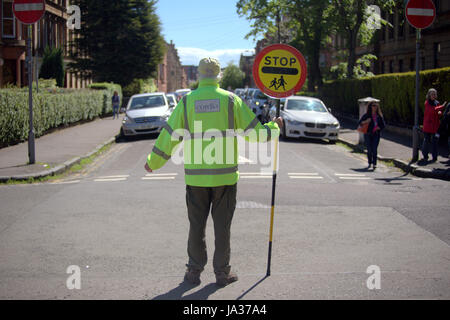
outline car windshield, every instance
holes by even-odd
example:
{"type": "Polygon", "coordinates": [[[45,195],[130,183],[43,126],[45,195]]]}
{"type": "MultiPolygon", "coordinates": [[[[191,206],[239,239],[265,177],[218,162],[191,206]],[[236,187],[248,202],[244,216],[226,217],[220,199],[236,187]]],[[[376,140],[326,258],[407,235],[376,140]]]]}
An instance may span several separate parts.
{"type": "Polygon", "coordinates": [[[254,92],[253,97],[255,99],[267,99],[267,97],[262,91],[258,90],[254,92]]]}
{"type": "Polygon", "coordinates": [[[310,100],[289,100],[286,109],[288,110],[309,111],[320,112],[324,113],[327,112],[326,108],[319,102],[318,101],[310,100]]]}
{"type": "Polygon", "coordinates": [[[148,96],[138,97],[132,98],[132,99],[129,110],[148,108],[153,108],[158,107],[165,106],[165,102],[163,96],[159,95],[154,95],[156,96],[148,96]]]}

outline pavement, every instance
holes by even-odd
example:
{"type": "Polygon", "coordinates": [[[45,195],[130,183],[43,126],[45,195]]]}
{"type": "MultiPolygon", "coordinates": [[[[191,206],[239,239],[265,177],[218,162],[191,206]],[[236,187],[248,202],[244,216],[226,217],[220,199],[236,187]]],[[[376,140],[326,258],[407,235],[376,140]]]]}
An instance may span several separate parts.
{"type": "MultiPolygon", "coordinates": [[[[123,115],[116,119],[109,117],[98,119],[91,122],[57,130],[35,140],[36,164],[28,165],[28,142],[0,149],[0,182],[6,182],[10,180],[26,180],[40,178],[64,173],[72,166],[78,163],[84,158],[90,157],[103,147],[114,142],[119,132],[123,115]]],[[[392,161],[396,167],[420,177],[450,180],[450,167],[449,152],[447,148],[441,146],[438,161],[425,163],[411,163],[412,151],[412,142],[410,138],[384,129],[378,151],[378,159],[386,161],[392,161]]],[[[364,147],[358,143],[360,134],[356,131],[356,123],[348,119],[339,119],[341,123],[340,141],[357,151],[364,152],[364,147]]]]}

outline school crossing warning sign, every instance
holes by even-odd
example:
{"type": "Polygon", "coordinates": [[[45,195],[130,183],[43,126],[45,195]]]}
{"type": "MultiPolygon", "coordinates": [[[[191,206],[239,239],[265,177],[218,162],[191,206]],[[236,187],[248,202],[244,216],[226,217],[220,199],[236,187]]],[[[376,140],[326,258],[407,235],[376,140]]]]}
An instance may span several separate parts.
{"type": "Polygon", "coordinates": [[[307,73],[306,62],[302,54],[296,49],[288,45],[280,44],[275,44],[265,48],[256,56],[253,68],[253,75],[255,82],[259,89],[269,96],[275,98],[284,98],[292,95],[299,91],[305,82],[307,73]]]}

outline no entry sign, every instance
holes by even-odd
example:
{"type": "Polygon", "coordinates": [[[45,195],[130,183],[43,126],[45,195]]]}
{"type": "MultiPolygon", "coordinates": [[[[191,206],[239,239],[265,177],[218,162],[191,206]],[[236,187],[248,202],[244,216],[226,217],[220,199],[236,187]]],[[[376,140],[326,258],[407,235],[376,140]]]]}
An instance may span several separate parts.
{"type": "Polygon", "coordinates": [[[430,26],[434,21],[436,14],[436,9],[434,4],[432,0],[409,0],[405,9],[405,13],[407,20],[409,24],[418,29],[424,29],[430,26]]]}
{"type": "Polygon", "coordinates": [[[13,5],[13,11],[16,18],[21,22],[25,24],[33,24],[41,19],[45,12],[45,0],[14,0],[13,5]]]}
{"type": "Polygon", "coordinates": [[[282,44],[276,44],[265,48],[256,56],[253,68],[253,76],[256,84],[260,90],[270,97],[279,98],[289,97],[299,91],[305,82],[307,73],[306,62],[302,54],[296,48],[282,44]]]}

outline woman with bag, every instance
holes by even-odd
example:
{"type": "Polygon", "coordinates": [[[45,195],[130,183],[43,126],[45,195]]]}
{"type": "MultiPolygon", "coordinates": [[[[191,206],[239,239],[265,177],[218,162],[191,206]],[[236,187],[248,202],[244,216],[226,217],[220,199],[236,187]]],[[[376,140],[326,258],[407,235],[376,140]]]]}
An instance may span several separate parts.
{"type": "Polygon", "coordinates": [[[368,166],[369,170],[373,164],[373,170],[377,169],[376,168],[377,162],[377,151],[380,139],[380,132],[385,128],[385,124],[381,110],[378,102],[373,101],[368,104],[366,113],[362,116],[358,123],[359,127],[357,130],[364,133],[364,139],[367,150],[368,166]]]}

